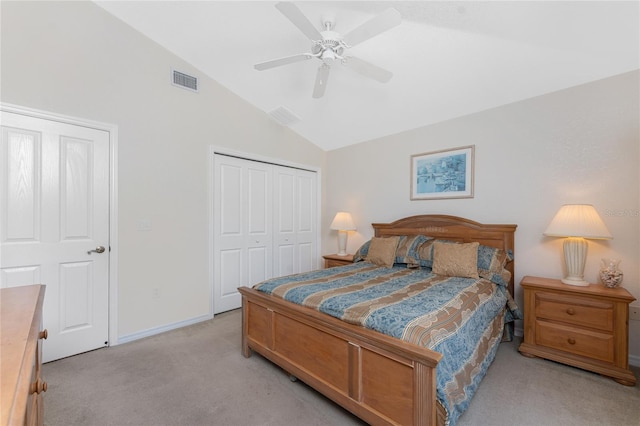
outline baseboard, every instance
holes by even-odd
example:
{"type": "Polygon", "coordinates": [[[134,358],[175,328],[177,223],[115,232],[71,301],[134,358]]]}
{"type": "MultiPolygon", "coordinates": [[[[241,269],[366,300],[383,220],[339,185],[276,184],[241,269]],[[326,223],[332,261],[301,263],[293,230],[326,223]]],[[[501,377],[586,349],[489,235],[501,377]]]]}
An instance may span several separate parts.
{"type": "Polygon", "coordinates": [[[130,342],[162,333],[209,320],[213,318],[210,314],[197,317],[175,323],[170,324],[159,327],[149,329],[127,335],[120,336],[115,344],[116,345],[130,342]]]}

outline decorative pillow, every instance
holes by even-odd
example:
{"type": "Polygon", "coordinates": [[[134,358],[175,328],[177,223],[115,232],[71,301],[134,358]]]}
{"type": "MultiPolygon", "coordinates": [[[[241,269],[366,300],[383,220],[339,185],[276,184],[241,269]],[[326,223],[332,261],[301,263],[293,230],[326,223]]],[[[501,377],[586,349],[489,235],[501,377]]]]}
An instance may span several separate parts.
{"type": "Polygon", "coordinates": [[[477,264],[478,262],[478,242],[468,243],[447,243],[440,241],[435,241],[433,245],[433,263],[432,272],[440,275],[472,278],[479,279],[477,264]]]}
{"type": "Polygon", "coordinates": [[[355,252],[353,261],[354,263],[356,262],[365,260],[372,240],[368,240],[360,246],[360,248],[355,252]]]}
{"type": "Polygon", "coordinates": [[[380,266],[392,267],[394,263],[396,250],[400,239],[398,236],[384,238],[378,237],[372,238],[365,260],[380,266]]]}
{"type": "MultiPolygon", "coordinates": [[[[421,265],[420,255],[418,251],[422,244],[432,239],[432,237],[421,235],[415,236],[399,236],[399,242],[396,250],[394,263],[407,264],[408,267],[416,267],[421,265]]],[[[354,255],[354,262],[366,260],[367,255],[371,244],[371,240],[368,240],[360,246],[354,255]]],[[[432,267],[430,263],[428,267],[432,267]]]]}
{"type": "Polygon", "coordinates": [[[418,235],[414,236],[401,236],[395,254],[395,263],[405,264],[409,267],[416,267],[420,266],[420,257],[418,253],[418,249],[423,243],[432,238],[422,235],[418,235]]]}
{"type": "Polygon", "coordinates": [[[430,237],[426,238],[430,238],[423,243],[416,249],[418,261],[421,267],[432,268],[433,264],[433,245],[436,240],[435,240],[430,237]]]}
{"type": "Polygon", "coordinates": [[[478,248],[478,273],[480,277],[487,279],[499,285],[508,286],[511,277],[511,273],[505,269],[506,264],[514,259],[511,251],[506,251],[498,248],[481,245],[478,248]]]}
{"type": "Polygon", "coordinates": [[[479,245],[478,250],[478,268],[490,271],[498,272],[503,269],[508,262],[513,260],[513,253],[497,248],[483,245],[479,245]]]}

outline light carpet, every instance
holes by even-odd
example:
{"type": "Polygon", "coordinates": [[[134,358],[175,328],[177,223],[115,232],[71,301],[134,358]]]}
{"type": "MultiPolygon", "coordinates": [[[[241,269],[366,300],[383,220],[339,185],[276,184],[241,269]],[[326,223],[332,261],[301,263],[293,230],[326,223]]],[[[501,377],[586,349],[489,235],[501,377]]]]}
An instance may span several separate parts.
{"type": "MultiPolygon", "coordinates": [[[[257,354],[247,359],[241,355],[241,312],[237,310],[218,315],[212,320],[129,343],[86,353],[45,364],[43,375],[49,386],[45,396],[45,424],[49,426],[102,425],[170,426],[241,425],[361,425],[365,423],[333,403],[301,382],[291,382],[283,371],[257,354]]],[[[501,344],[495,360],[473,399],[469,408],[459,419],[458,426],[477,425],[502,426],[524,425],[539,426],[595,425],[640,426],[640,386],[627,387],[595,374],[546,360],[526,358],[517,353],[518,341],[501,344]]]]}

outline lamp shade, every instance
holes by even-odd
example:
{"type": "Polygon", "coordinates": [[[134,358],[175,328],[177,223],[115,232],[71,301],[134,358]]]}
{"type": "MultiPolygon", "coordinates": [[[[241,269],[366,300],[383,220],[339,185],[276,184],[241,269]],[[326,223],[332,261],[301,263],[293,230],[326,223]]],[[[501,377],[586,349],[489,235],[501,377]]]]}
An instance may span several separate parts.
{"type": "Polygon", "coordinates": [[[613,239],[611,234],[594,207],[588,204],[571,204],[562,206],[544,232],[544,235],[554,237],[579,237],[589,239],[613,239]]]}
{"type": "Polygon", "coordinates": [[[338,212],[334,218],[329,228],[333,230],[345,231],[356,230],[353,220],[349,212],[338,212]]]}

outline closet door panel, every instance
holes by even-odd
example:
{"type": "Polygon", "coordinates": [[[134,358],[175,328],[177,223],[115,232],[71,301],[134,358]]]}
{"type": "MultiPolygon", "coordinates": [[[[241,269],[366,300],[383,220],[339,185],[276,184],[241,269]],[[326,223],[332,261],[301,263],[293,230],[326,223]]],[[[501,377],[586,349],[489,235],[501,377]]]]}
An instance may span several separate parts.
{"type": "Polygon", "coordinates": [[[237,290],[244,280],[245,255],[244,239],[245,227],[243,222],[245,198],[243,194],[245,185],[243,164],[232,158],[215,157],[214,239],[214,314],[236,308],[241,299],[237,290]]]}
{"type": "Polygon", "coordinates": [[[232,304],[229,300],[234,298],[238,288],[241,284],[243,275],[242,270],[244,266],[242,259],[243,254],[241,249],[222,249],[219,254],[219,268],[221,288],[220,291],[221,300],[232,304]]]}
{"type": "Polygon", "coordinates": [[[248,249],[248,257],[247,261],[248,269],[248,275],[247,280],[250,286],[265,280],[271,277],[272,265],[272,260],[271,251],[266,247],[252,247],[248,249]]]}
{"type": "Polygon", "coordinates": [[[272,177],[271,166],[267,164],[225,156],[216,155],[214,161],[214,305],[214,314],[241,307],[241,297],[236,288],[243,286],[251,286],[272,276],[273,265],[272,260],[273,241],[272,216],[272,177]]]}
{"type": "Polygon", "coordinates": [[[275,192],[274,196],[275,202],[275,230],[276,236],[278,242],[282,241],[291,242],[285,238],[295,235],[295,188],[296,182],[295,169],[280,167],[275,167],[275,192]]]}
{"type": "Polygon", "coordinates": [[[296,225],[297,265],[297,272],[304,272],[316,269],[316,238],[317,232],[316,225],[317,224],[316,185],[317,173],[301,170],[296,170],[296,197],[295,201],[296,225]]]}
{"type": "Polygon", "coordinates": [[[240,286],[250,286],[269,278],[317,269],[317,174],[313,172],[228,156],[215,154],[214,159],[214,243],[213,270],[214,314],[241,307],[241,298],[236,289],[240,286]]]}
{"type": "Polygon", "coordinates": [[[295,208],[296,196],[296,169],[278,166],[274,166],[274,179],[275,183],[274,188],[274,239],[275,243],[274,258],[274,276],[280,276],[287,275],[298,272],[297,267],[297,260],[295,251],[297,243],[296,236],[296,212],[295,208]]]}
{"type": "Polygon", "coordinates": [[[236,238],[241,237],[243,231],[242,222],[244,197],[242,193],[244,184],[243,179],[243,170],[241,165],[231,164],[221,164],[219,170],[219,185],[220,206],[219,213],[220,235],[225,238],[236,238]]]}
{"type": "Polygon", "coordinates": [[[297,250],[298,256],[298,266],[299,272],[305,272],[317,269],[315,265],[315,242],[311,243],[304,243],[298,244],[297,250]]]}
{"type": "Polygon", "coordinates": [[[293,274],[297,272],[295,267],[296,263],[296,247],[292,244],[282,244],[277,247],[276,252],[275,260],[276,264],[276,272],[275,276],[283,276],[293,274]]]}
{"type": "Polygon", "coordinates": [[[273,266],[272,258],[273,254],[273,234],[272,217],[273,202],[272,173],[271,166],[263,163],[247,161],[247,168],[246,172],[247,180],[247,231],[245,242],[247,250],[247,276],[243,285],[251,286],[272,276],[273,266]]]}

